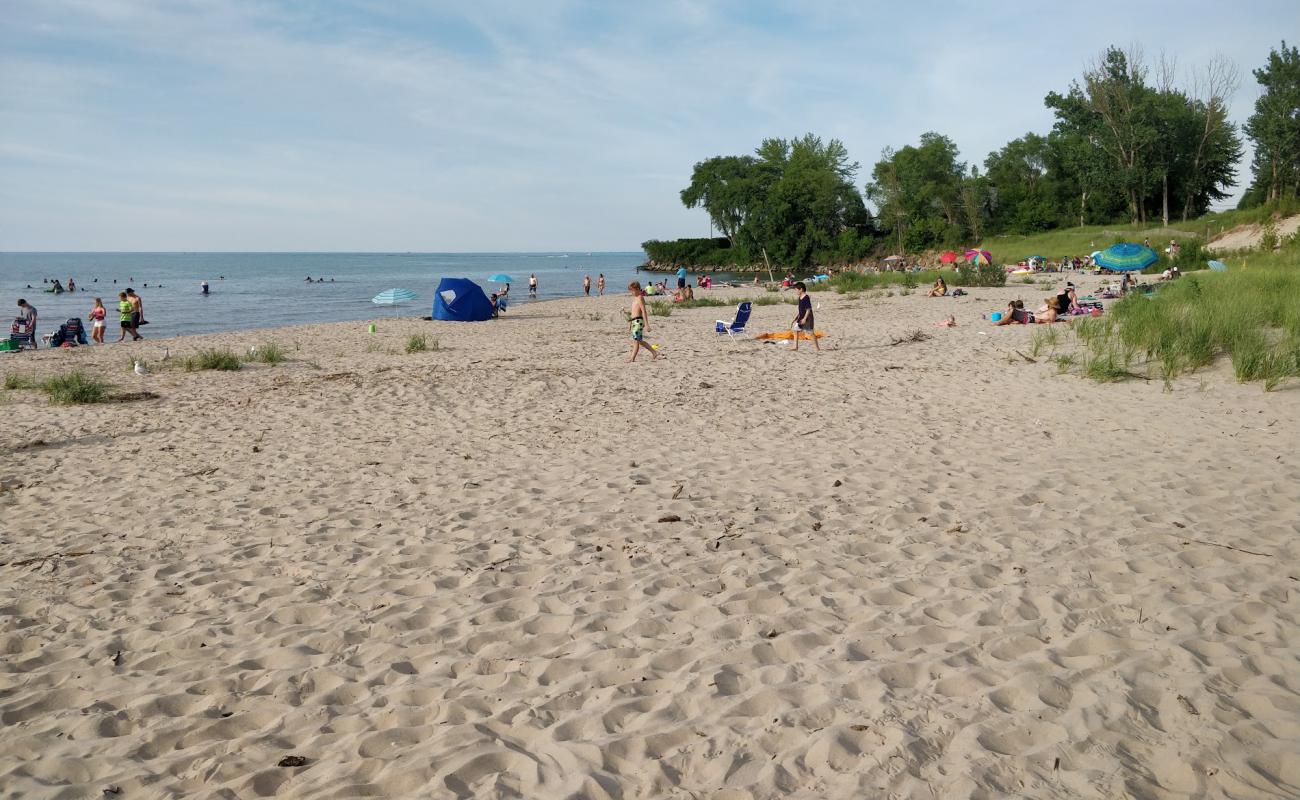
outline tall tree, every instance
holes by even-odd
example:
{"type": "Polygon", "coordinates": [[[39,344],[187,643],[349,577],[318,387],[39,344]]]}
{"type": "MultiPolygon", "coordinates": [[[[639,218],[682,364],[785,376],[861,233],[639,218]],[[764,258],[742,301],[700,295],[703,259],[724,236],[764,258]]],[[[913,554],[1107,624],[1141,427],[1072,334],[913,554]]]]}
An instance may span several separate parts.
{"type": "Polygon", "coordinates": [[[1127,52],[1111,46],[1085,70],[1082,84],[1075,82],[1066,96],[1053,92],[1046,97],[1046,105],[1055,111],[1058,118],[1084,134],[1108,156],[1127,199],[1131,221],[1136,225],[1144,216],[1143,198],[1152,178],[1150,153],[1158,135],[1152,117],[1150,100],[1151,90],[1146,83],[1148,71],[1140,51],[1135,48],[1127,52]]]}
{"type": "Polygon", "coordinates": [[[927,131],[916,146],[909,145],[897,150],[886,149],[873,169],[872,180],[867,186],[867,196],[877,202],[881,218],[889,222],[900,239],[901,247],[918,249],[944,242],[955,243],[962,238],[961,210],[962,206],[961,189],[967,166],[958,160],[959,152],[952,140],[937,133],[927,131]]]}
{"type": "Polygon", "coordinates": [[[757,160],[750,156],[717,156],[696,164],[693,170],[691,184],[681,191],[681,200],[687,208],[704,207],[716,228],[736,247],[739,234],[756,200],[762,194],[761,177],[756,167],[757,160]]]}
{"type": "Polygon", "coordinates": [[[1300,195],[1300,50],[1293,46],[1288,48],[1284,39],[1279,50],[1271,50],[1266,65],[1252,72],[1263,90],[1255,104],[1254,112],[1245,125],[1245,132],[1254,141],[1255,153],[1252,164],[1253,176],[1252,184],[1243,202],[1254,204],[1300,195]]]}
{"type": "Polygon", "coordinates": [[[1228,105],[1240,84],[1240,70],[1232,61],[1222,56],[1215,56],[1205,67],[1193,73],[1190,103],[1193,109],[1194,124],[1190,146],[1188,175],[1183,188],[1182,220],[1186,221],[1192,214],[1205,212],[1211,200],[1221,200],[1228,196],[1224,189],[1236,181],[1236,162],[1241,158],[1241,143],[1236,126],[1228,118],[1228,105]]]}
{"type": "Polygon", "coordinates": [[[989,189],[988,205],[991,211],[990,227],[995,232],[1026,232],[1046,230],[1060,224],[1064,212],[1058,205],[1055,171],[1060,171],[1059,161],[1053,171],[1053,142],[1047,137],[1030,133],[1010,142],[998,151],[989,155],[984,162],[989,189]]]}

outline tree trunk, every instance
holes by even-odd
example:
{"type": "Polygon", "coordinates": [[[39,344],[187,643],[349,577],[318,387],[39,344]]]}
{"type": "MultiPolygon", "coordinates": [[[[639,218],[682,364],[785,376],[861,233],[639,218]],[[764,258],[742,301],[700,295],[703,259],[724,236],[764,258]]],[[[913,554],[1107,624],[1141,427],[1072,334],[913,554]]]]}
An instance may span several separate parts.
{"type": "Polygon", "coordinates": [[[1081,193],[1081,198],[1079,218],[1079,226],[1084,227],[1085,223],[1086,207],[1086,203],[1088,195],[1088,191],[1085,188],[1081,193]]]}
{"type": "Polygon", "coordinates": [[[1168,178],[1168,173],[1166,169],[1162,176],[1162,223],[1164,227],[1168,227],[1169,223],[1169,201],[1168,178]]]}

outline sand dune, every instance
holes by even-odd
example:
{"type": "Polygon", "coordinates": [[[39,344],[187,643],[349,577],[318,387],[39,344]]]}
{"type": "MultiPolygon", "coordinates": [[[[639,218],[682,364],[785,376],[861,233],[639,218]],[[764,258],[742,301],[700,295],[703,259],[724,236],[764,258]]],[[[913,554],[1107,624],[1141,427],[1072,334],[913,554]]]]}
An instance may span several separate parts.
{"type": "MultiPolygon", "coordinates": [[[[5,392],[0,501],[0,797],[59,797],[912,798],[1300,797],[1299,387],[1267,394],[1214,368],[1163,392],[1158,381],[1099,386],[1023,360],[1031,330],[988,327],[978,316],[1019,295],[1034,301],[1049,288],[1014,286],[957,299],[816,297],[823,353],[719,338],[710,328],[722,309],[697,309],[651,320],[667,361],[623,364],[627,343],[616,297],[516,306],[505,320],[479,326],[382,319],[378,335],[344,324],[31,354],[0,360],[0,369],[53,372],[77,363],[160,399],[82,408],[49,407],[35,392],[5,392]],[[184,373],[163,364],[211,343],[246,347],[274,339],[294,360],[230,373],[184,373]],[[439,352],[401,353],[410,332],[438,336],[439,352]],[[919,327],[934,338],[892,347],[889,341],[919,327]],[[134,355],[155,366],[147,377],[129,373],[134,355]],[[930,327],[951,311],[959,328],[930,327]]],[[[788,328],[791,306],[759,306],[753,330],[788,328]]]]}

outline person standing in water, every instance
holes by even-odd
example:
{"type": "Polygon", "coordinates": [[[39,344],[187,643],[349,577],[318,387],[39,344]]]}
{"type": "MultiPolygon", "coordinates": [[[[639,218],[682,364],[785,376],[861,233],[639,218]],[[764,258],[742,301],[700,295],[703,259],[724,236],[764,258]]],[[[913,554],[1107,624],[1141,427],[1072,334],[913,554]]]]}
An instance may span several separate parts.
{"type": "Polygon", "coordinates": [[[136,339],[142,338],[138,332],[140,327],[145,324],[143,314],[143,307],[142,298],[135,292],[133,288],[127,287],[126,292],[128,299],[132,304],[133,308],[132,333],[136,339]]]}
{"type": "Polygon", "coordinates": [[[583,288],[585,296],[590,296],[591,284],[592,283],[589,275],[584,275],[583,284],[583,288]]]}
{"type": "Polygon", "coordinates": [[[626,361],[634,362],[642,346],[651,352],[653,360],[657,360],[659,356],[655,348],[645,341],[644,337],[648,327],[648,315],[644,300],[644,294],[639,282],[633,281],[628,286],[629,292],[632,296],[633,300],[629,315],[630,335],[633,343],[631,352],[626,361]]]}
{"type": "Polygon", "coordinates": [[[536,299],[537,295],[537,279],[535,274],[530,274],[528,281],[528,291],[530,299],[536,299]]]}
{"type": "Polygon", "coordinates": [[[606,287],[606,283],[605,276],[601,272],[598,277],[597,282],[598,296],[603,296],[606,287]]]}
{"type": "Polygon", "coordinates": [[[106,311],[99,296],[94,299],[94,306],[88,317],[92,324],[92,339],[95,343],[104,344],[104,335],[106,311]]]}

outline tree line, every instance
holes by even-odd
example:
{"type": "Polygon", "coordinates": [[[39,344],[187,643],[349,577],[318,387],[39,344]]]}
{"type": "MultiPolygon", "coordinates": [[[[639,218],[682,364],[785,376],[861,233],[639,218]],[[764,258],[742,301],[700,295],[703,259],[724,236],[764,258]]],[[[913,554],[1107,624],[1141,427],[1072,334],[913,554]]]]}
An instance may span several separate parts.
{"type": "Polygon", "coordinates": [[[1050,92],[1043,101],[1056,117],[1050,132],[1025,134],[985,157],[982,167],[964,162],[953,140],[936,132],[924,133],[916,144],[884,149],[861,193],[855,183],[860,167],[839,140],[824,141],[811,134],[795,139],[765,139],[752,155],[715,156],[697,164],[680,198],[687,208],[704,208],[720,235],[716,238],[645,242],[650,261],[663,264],[801,266],[858,262],[870,253],[886,249],[901,253],[973,243],[994,234],[1039,232],[1074,225],[1184,221],[1205,213],[1213,203],[1229,197],[1243,153],[1242,133],[1253,141],[1252,181],[1240,204],[1244,207],[1295,199],[1300,193],[1300,51],[1283,43],[1253,75],[1261,90],[1253,113],[1242,128],[1228,118],[1228,106],[1242,79],[1236,66],[1220,57],[1187,71],[1180,84],[1176,61],[1162,57],[1150,63],[1139,49],[1110,48],[1090,63],[1065,92],[1050,92]]]}

